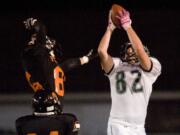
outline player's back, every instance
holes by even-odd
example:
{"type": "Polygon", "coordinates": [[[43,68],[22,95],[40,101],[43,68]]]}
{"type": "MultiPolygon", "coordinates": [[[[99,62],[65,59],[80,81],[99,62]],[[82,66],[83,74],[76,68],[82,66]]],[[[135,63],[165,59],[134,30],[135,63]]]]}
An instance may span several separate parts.
{"type": "Polygon", "coordinates": [[[39,46],[35,46],[31,47],[27,46],[23,51],[22,57],[23,63],[24,68],[28,69],[28,71],[33,73],[33,72],[37,71],[40,72],[46,67],[48,68],[49,65],[56,65],[55,63],[51,61],[47,51],[44,47],[39,46]]]}
{"type": "Polygon", "coordinates": [[[17,134],[20,135],[55,135],[76,135],[76,129],[73,128],[76,126],[74,125],[77,121],[77,120],[75,116],[70,114],[62,114],[60,115],[40,116],[29,115],[27,116],[21,117],[16,120],[16,124],[17,134]],[[74,130],[74,133],[72,134],[73,130],[74,130]]]}
{"type": "Polygon", "coordinates": [[[52,80],[54,68],[55,67],[58,65],[56,63],[51,61],[48,54],[47,50],[44,47],[40,46],[27,46],[24,50],[22,56],[23,66],[25,70],[26,74],[26,78],[33,84],[33,82],[38,82],[42,85],[44,89],[54,89],[53,85],[49,84],[49,83],[48,79],[52,80]],[[29,79],[28,77],[29,75],[29,79]]]}

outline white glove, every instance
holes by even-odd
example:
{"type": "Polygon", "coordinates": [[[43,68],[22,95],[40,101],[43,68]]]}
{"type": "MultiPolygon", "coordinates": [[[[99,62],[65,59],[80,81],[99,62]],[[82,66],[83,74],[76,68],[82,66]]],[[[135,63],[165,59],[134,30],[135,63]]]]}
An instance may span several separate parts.
{"type": "Polygon", "coordinates": [[[23,22],[25,26],[25,28],[31,30],[29,29],[33,29],[32,28],[37,20],[38,19],[31,18],[29,18],[24,21],[23,22]]]}

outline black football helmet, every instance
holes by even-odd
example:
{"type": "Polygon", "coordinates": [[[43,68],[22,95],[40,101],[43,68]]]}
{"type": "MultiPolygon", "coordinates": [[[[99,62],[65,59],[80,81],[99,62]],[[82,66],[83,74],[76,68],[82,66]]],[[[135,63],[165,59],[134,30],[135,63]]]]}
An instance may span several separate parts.
{"type": "Polygon", "coordinates": [[[60,113],[62,112],[62,108],[60,100],[58,98],[56,93],[44,90],[40,90],[38,91],[37,91],[34,95],[32,99],[32,106],[34,110],[34,115],[48,115],[60,113]]]}
{"type": "MultiPolygon", "coordinates": [[[[122,44],[120,50],[120,57],[123,62],[128,62],[128,63],[133,60],[134,60],[136,64],[138,61],[138,59],[134,51],[133,52],[134,48],[133,50],[132,45],[130,42],[125,42],[127,43],[122,44]],[[131,48],[132,48],[132,52],[130,53],[128,53],[128,49],[131,48]]],[[[149,56],[150,56],[150,54],[149,49],[145,46],[144,45],[144,49],[149,56]]]]}

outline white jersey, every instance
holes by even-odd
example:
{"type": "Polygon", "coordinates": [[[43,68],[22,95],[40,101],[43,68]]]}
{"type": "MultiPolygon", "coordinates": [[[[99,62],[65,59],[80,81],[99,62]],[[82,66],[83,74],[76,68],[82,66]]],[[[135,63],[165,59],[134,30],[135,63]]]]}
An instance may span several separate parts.
{"type": "Polygon", "coordinates": [[[147,112],[147,108],[149,100],[152,90],[152,86],[155,81],[160,74],[161,72],[161,65],[157,59],[151,57],[152,65],[152,69],[148,72],[144,71],[139,65],[140,64],[134,65],[128,64],[127,62],[123,62],[118,58],[113,58],[114,66],[111,72],[107,75],[110,81],[111,92],[111,96],[112,102],[110,116],[110,121],[116,123],[122,121],[133,124],[144,125],[147,112]]]}

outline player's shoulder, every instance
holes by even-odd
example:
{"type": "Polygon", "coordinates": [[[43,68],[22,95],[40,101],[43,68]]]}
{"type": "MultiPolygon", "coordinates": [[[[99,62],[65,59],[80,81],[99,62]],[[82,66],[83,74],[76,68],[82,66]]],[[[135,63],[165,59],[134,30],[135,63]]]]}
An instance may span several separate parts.
{"type": "Polygon", "coordinates": [[[57,117],[60,119],[64,119],[62,120],[65,121],[67,123],[74,123],[78,121],[77,117],[76,116],[76,115],[69,113],[61,113],[63,114],[59,114],[57,117]]]}
{"type": "Polygon", "coordinates": [[[33,118],[35,116],[31,115],[27,115],[19,117],[15,120],[17,121],[21,121],[33,118]]]}
{"type": "Polygon", "coordinates": [[[77,118],[75,114],[69,113],[64,113],[60,115],[62,116],[70,120],[70,119],[75,120],[77,120],[77,118]]]}
{"type": "Polygon", "coordinates": [[[75,115],[71,113],[61,113],[63,114],[59,114],[55,117],[58,119],[62,122],[62,120],[65,125],[68,125],[69,128],[70,126],[70,129],[68,129],[73,131],[71,132],[76,132],[80,130],[80,124],[76,116],[77,115],[75,115]]]}
{"type": "Polygon", "coordinates": [[[146,73],[149,73],[155,75],[155,76],[160,75],[161,71],[161,67],[162,69],[161,64],[158,59],[154,57],[150,57],[151,62],[151,66],[150,70],[146,71],[146,73]]]}
{"type": "Polygon", "coordinates": [[[76,132],[80,130],[80,123],[77,118],[76,115],[75,115],[71,113],[63,113],[65,114],[61,114],[65,116],[66,120],[66,121],[69,125],[71,122],[72,128],[72,132],[76,132]]]}
{"type": "Polygon", "coordinates": [[[160,68],[161,70],[161,65],[160,61],[156,58],[154,57],[150,57],[152,64],[153,67],[160,68]]]}
{"type": "Polygon", "coordinates": [[[21,124],[28,121],[34,117],[33,115],[25,115],[27,116],[22,116],[18,118],[15,120],[16,124],[21,124]]]}
{"type": "Polygon", "coordinates": [[[156,62],[160,63],[158,59],[154,57],[151,56],[150,58],[152,62],[156,62]]]}

